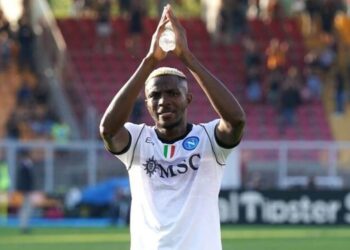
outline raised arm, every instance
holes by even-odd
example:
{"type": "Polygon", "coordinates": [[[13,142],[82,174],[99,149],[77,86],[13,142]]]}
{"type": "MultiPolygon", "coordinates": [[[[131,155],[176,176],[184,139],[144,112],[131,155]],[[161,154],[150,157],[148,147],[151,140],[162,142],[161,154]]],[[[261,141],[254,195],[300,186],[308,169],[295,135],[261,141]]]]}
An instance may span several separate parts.
{"type": "Polygon", "coordinates": [[[216,129],[216,136],[220,144],[227,146],[234,146],[238,144],[242,137],[245,124],[245,114],[241,106],[237,100],[224,84],[207,70],[197,59],[188,48],[186,32],[178,20],[170,10],[166,15],[172,24],[176,37],[176,48],[174,52],[182,61],[187,67],[195,78],[198,83],[205,93],[214,109],[220,117],[220,121],[216,129]]]}
{"type": "Polygon", "coordinates": [[[132,111],[132,109],[139,93],[143,90],[144,84],[149,75],[159,62],[166,57],[166,53],[159,48],[158,41],[161,33],[164,29],[165,25],[168,21],[164,11],[157,28],[152,37],[150,48],[148,53],[134,73],[114,97],[107,108],[100,123],[100,133],[107,149],[115,153],[121,152],[122,150],[126,148],[129,143],[130,139],[129,133],[124,126],[128,119],[132,111]]]}

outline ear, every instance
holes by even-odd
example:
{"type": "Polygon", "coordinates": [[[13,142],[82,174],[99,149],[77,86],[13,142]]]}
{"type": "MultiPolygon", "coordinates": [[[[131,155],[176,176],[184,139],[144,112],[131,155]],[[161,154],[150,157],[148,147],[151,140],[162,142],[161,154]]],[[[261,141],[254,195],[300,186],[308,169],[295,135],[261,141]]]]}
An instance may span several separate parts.
{"type": "Polygon", "coordinates": [[[186,97],[187,103],[188,106],[192,101],[193,97],[191,93],[187,93],[186,97]]]}

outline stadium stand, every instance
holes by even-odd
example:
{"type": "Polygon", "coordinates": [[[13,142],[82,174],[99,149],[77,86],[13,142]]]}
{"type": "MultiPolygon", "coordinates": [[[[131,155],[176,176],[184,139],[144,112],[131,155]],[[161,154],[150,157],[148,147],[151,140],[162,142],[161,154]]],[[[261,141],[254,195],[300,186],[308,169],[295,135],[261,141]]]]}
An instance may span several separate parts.
{"type": "MultiPolygon", "coordinates": [[[[281,139],[296,140],[300,139],[313,140],[332,140],[333,138],[322,101],[314,101],[300,106],[297,111],[296,123],[286,129],[285,133],[279,133],[279,126],[277,122],[279,118],[278,110],[265,102],[257,103],[250,103],[245,96],[245,89],[244,48],[241,42],[227,45],[213,45],[203,22],[199,19],[182,19],[183,26],[188,30],[189,45],[204,64],[226,83],[231,90],[235,93],[243,104],[247,113],[248,121],[246,139],[259,140],[277,140],[281,139]]],[[[72,60],[76,68],[81,81],[91,102],[96,106],[100,114],[104,111],[110,99],[137,66],[139,59],[129,53],[125,44],[128,37],[127,20],[117,17],[111,22],[114,29],[112,43],[114,48],[112,53],[104,54],[96,52],[94,46],[95,42],[94,19],[68,18],[58,20],[58,24],[66,40],[72,60]]],[[[287,42],[292,49],[288,53],[287,65],[295,65],[301,70],[304,66],[305,49],[303,38],[296,19],[287,18],[280,21],[265,22],[258,19],[248,21],[249,35],[257,42],[261,53],[266,50],[269,42],[273,37],[287,42]]],[[[195,122],[211,119],[215,113],[209,108],[209,104],[204,96],[194,83],[191,87],[197,99],[190,110],[191,116],[195,122]]],[[[156,26],[157,20],[147,17],[144,22],[145,29],[142,38],[142,46],[145,51],[148,47],[150,37],[156,26]]],[[[183,70],[185,69],[170,57],[164,64],[168,64],[176,66],[183,70]]],[[[263,69],[263,78],[266,78],[267,70],[263,69]]],[[[145,120],[150,122],[149,118],[145,114],[145,120]]]]}
{"type": "MultiPolygon", "coordinates": [[[[18,31],[10,36],[8,62],[6,66],[1,68],[0,77],[1,82],[0,93],[2,97],[0,102],[3,108],[2,109],[0,121],[0,133],[2,138],[13,139],[17,139],[25,141],[32,140],[42,140],[51,139],[51,126],[54,124],[55,114],[50,108],[48,103],[49,95],[47,91],[47,85],[41,81],[35,71],[32,59],[33,56],[29,40],[33,39],[27,36],[29,27],[22,28],[20,23],[18,31]]],[[[5,62],[2,57],[1,63],[5,62]]],[[[1,36],[4,34],[2,30],[1,36]]]]}
{"type": "MultiPolygon", "coordinates": [[[[287,45],[283,61],[283,72],[282,77],[286,78],[288,69],[294,67],[303,75],[303,69],[308,67],[306,59],[314,50],[320,51],[323,47],[322,39],[316,36],[312,38],[302,34],[299,19],[290,16],[277,19],[263,19],[259,17],[248,19],[245,24],[246,28],[243,35],[234,37],[231,42],[215,42],[212,38],[212,34],[207,31],[206,25],[199,17],[183,18],[181,22],[187,30],[189,45],[201,62],[226,83],[228,88],[234,92],[242,104],[247,114],[248,122],[244,140],[249,141],[254,140],[268,143],[271,141],[280,142],[285,140],[290,141],[316,142],[321,140],[330,141],[349,138],[343,134],[348,131],[347,126],[350,122],[345,120],[349,115],[338,117],[333,116],[334,110],[334,90],[331,83],[324,84],[323,98],[304,101],[297,107],[295,120],[293,124],[281,129],[281,114],[277,105],[272,104],[268,101],[270,69],[266,66],[267,52],[272,40],[276,39],[282,47],[287,45]],[[261,56],[260,86],[261,96],[256,100],[251,100],[247,94],[249,70],[245,63],[247,53],[246,40],[252,39],[256,44],[257,53],[261,56]]],[[[79,106],[81,114],[87,111],[86,106],[75,94],[83,95],[96,108],[98,115],[92,119],[85,119],[93,125],[97,124],[109,101],[134,70],[142,57],[147,50],[158,19],[151,17],[143,17],[143,31],[140,38],[140,52],[136,53],[129,46],[129,21],[122,16],[115,15],[111,16],[112,35],[111,33],[112,51],[102,51],[97,48],[96,20],[94,15],[82,15],[82,16],[58,18],[57,23],[68,47],[67,54],[68,62],[64,61],[64,67],[69,68],[69,75],[63,75],[62,85],[73,86],[78,89],[77,93],[68,90],[66,94],[73,97],[72,107],[79,106]],[[70,77],[76,78],[72,82],[70,77]]],[[[275,172],[281,156],[279,149],[269,145],[269,149],[255,150],[249,149],[248,157],[244,156],[246,152],[242,152],[243,160],[250,162],[248,168],[254,170],[254,163],[257,168],[269,165],[269,174],[271,178],[276,179],[270,172],[275,172]]],[[[307,150],[296,150],[288,148],[288,163],[298,173],[305,164],[326,166],[328,162],[323,149],[307,150]]],[[[191,91],[195,93],[195,99],[189,111],[192,122],[199,122],[209,120],[216,116],[203,93],[195,83],[193,78],[189,76],[191,91]]],[[[13,102],[3,106],[10,109],[15,109],[16,98],[8,95],[9,91],[16,92],[20,87],[23,77],[19,71],[12,71],[16,74],[3,82],[18,81],[10,86],[17,86],[15,91],[1,86],[2,96],[0,102],[13,102]]],[[[336,20],[340,34],[347,42],[346,18],[336,20]]],[[[186,72],[185,68],[171,56],[162,64],[178,67],[186,72]]],[[[6,121],[11,121],[10,111],[3,111],[2,135],[4,135],[6,121]]],[[[141,121],[152,123],[145,109],[143,108],[141,121]]],[[[72,164],[65,159],[59,159],[56,165],[63,165],[67,162],[71,165],[79,165],[75,160],[72,164]]],[[[28,129],[25,138],[30,139],[38,139],[28,129]]],[[[49,55],[54,62],[57,55],[50,50],[49,55]]],[[[99,165],[107,166],[108,158],[99,165]]],[[[95,139],[99,140],[98,133],[92,133],[95,139]]],[[[0,74],[0,78],[9,74],[4,72],[0,74]]],[[[99,168],[103,176],[107,173],[99,168]]],[[[320,170],[320,174],[325,173],[324,169],[320,170]]],[[[86,124],[79,124],[82,129],[86,124]]],[[[349,162],[348,158],[343,162],[349,162]]],[[[44,52],[48,51],[45,46],[44,52]]],[[[91,138],[87,136],[82,139],[91,138]]],[[[344,157],[349,154],[345,152],[344,157]]]]}

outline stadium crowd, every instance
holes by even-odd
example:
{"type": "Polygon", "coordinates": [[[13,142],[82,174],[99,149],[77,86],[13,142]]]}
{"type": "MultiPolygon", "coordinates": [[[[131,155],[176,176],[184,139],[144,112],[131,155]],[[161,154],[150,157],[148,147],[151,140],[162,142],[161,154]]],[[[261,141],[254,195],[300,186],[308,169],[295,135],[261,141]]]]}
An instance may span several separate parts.
{"type": "MultiPolygon", "coordinates": [[[[298,106],[320,101],[326,84],[331,84],[334,89],[334,114],[339,115],[345,114],[349,91],[349,79],[350,63],[348,58],[340,64],[340,56],[349,52],[350,43],[349,22],[349,2],[340,0],[328,1],[300,0],[296,1],[282,0],[252,0],[248,1],[238,0],[206,1],[201,0],[202,17],[206,22],[214,46],[240,44],[244,49],[244,63],[245,101],[254,104],[266,103],[275,108],[279,114],[278,124],[282,135],[287,127],[296,123],[298,106]],[[287,34],[280,36],[271,35],[268,40],[258,39],[252,36],[253,31],[251,25],[254,20],[270,25],[277,22],[284,23],[292,19],[297,21],[298,27],[302,32],[302,37],[292,38],[287,34]],[[302,62],[290,59],[302,53],[302,62]]],[[[11,26],[4,14],[0,11],[0,37],[1,59],[0,68],[1,72],[11,72],[17,67],[20,83],[16,88],[16,105],[8,116],[4,134],[7,138],[28,140],[37,139],[66,141],[69,137],[70,129],[60,118],[51,106],[49,86],[40,78],[35,65],[35,43],[36,35],[29,22],[30,18],[29,13],[25,11],[16,25],[11,26]]],[[[129,32],[130,36],[127,40],[127,47],[132,53],[139,54],[140,36],[144,31],[144,20],[150,12],[150,6],[139,0],[122,0],[118,1],[104,0],[93,1],[73,0],[71,7],[71,14],[78,18],[92,18],[96,20],[96,34],[98,38],[95,45],[97,53],[114,53],[110,38],[118,35],[111,21],[115,16],[113,9],[118,6],[120,16],[129,21],[129,32]]],[[[154,1],[158,10],[168,1],[154,1]]],[[[170,1],[177,6],[184,5],[183,1],[170,1]]]]}
{"type": "MultiPolygon", "coordinates": [[[[224,0],[210,1],[200,0],[201,14],[214,45],[223,45],[238,44],[243,45],[245,52],[245,80],[246,101],[253,103],[268,103],[277,108],[279,115],[278,123],[282,134],[286,126],[293,125],[297,120],[296,113],[299,106],[321,101],[326,84],[331,84],[334,89],[334,114],[341,115],[345,113],[346,103],[348,98],[349,60],[340,65],[339,54],[347,54],[349,50],[350,35],[346,26],[349,22],[349,2],[344,0],[324,0],[320,1],[310,0],[300,0],[296,1],[284,0],[224,0]],[[271,34],[267,40],[252,37],[252,24],[257,20],[271,27],[271,34]],[[285,31],[274,34],[274,26],[278,23],[286,23],[291,20],[296,20],[298,27],[296,28],[301,34],[292,35],[285,31]],[[302,57],[302,62],[298,57],[302,57]]],[[[140,54],[141,35],[144,31],[144,20],[150,12],[150,4],[137,0],[124,0],[116,1],[106,0],[92,1],[77,0],[72,1],[71,14],[79,18],[90,17],[96,19],[96,49],[104,53],[112,53],[111,37],[118,35],[111,22],[115,5],[119,10],[118,14],[129,21],[129,36],[126,46],[132,54],[136,55],[140,54]]],[[[167,1],[159,1],[152,1],[160,11],[167,1]]],[[[178,6],[184,5],[183,1],[169,1],[178,6]]]]}
{"type": "Polygon", "coordinates": [[[49,88],[46,82],[42,81],[36,68],[35,57],[35,42],[36,36],[30,21],[29,12],[26,12],[26,6],[24,1],[24,12],[16,24],[10,24],[2,10],[0,10],[0,48],[1,54],[0,69],[2,73],[7,79],[16,78],[14,86],[9,86],[9,88],[14,90],[14,94],[15,104],[8,116],[4,129],[5,138],[19,140],[57,140],[66,139],[61,137],[67,137],[69,132],[66,124],[62,123],[54,110],[50,105],[50,99],[49,88]]]}

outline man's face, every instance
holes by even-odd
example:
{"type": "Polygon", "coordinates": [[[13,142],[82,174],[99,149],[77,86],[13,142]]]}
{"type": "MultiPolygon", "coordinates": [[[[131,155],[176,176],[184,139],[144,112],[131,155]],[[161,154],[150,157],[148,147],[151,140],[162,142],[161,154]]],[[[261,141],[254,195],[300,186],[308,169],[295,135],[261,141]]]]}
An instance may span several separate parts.
{"type": "Polygon", "coordinates": [[[157,127],[160,128],[170,129],[175,127],[179,125],[184,121],[186,114],[186,110],[188,105],[191,101],[191,96],[188,92],[187,87],[187,83],[182,79],[176,76],[168,75],[164,76],[159,76],[152,79],[148,81],[145,87],[146,106],[157,127]]]}

